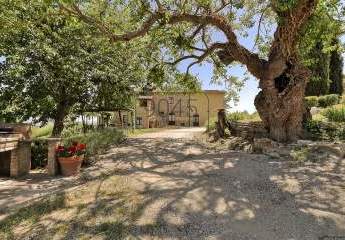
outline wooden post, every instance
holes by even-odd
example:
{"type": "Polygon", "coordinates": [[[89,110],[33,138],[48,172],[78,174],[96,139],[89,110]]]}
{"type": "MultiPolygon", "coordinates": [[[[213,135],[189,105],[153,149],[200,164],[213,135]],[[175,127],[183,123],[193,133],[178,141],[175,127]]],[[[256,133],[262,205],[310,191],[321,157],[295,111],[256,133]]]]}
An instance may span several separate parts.
{"type": "Polygon", "coordinates": [[[225,127],[227,126],[226,119],[225,109],[220,109],[219,108],[218,113],[217,130],[219,137],[224,138],[225,134],[225,127]]]}

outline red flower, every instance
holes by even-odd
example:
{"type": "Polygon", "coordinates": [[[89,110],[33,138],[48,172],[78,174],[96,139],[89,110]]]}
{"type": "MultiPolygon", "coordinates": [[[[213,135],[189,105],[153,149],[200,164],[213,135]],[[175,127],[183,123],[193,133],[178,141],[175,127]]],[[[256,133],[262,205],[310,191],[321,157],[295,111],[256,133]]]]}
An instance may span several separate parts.
{"type": "Polygon", "coordinates": [[[75,153],[77,150],[78,149],[74,146],[72,146],[68,148],[67,151],[71,153],[75,153]]]}
{"type": "Polygon", "coordinates": [[[64,146],[58,146],[56,149],[57,152],[61,152],[65,150],[64,146]]]}
{"type": "Polygon", "coordinates": [[[85,150],[86,148],[86,144],[78,144],[78,147],[76,147],[80,150],[85,150]]]}

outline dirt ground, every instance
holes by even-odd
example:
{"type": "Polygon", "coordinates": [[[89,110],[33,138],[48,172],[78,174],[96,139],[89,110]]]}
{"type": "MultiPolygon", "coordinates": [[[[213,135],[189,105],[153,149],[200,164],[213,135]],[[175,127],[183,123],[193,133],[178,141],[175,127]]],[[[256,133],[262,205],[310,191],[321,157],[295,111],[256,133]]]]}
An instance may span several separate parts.
{"type": "Polygon", "coordinates": [[[250,154],[225,150],[213,150],[208,146],[193,139],[193,136],[202,132],[203,128],[167,130],[157,133],[148,133],[129,139],[122,146],[110,149],[94,167],[86,170],[90,176],[97,175],[101,170],[125,179],[130,188],[142,196],[140,211],[128,228],[125,235],[121,235],[121,239],[208,239],[289,240],[342,239],[329,237],[345,237],[345,159],[330,159],[315,163],[308,162],[295,164],[283,159],[276,159],[263,155],[250,154]]]}
{"type": "Polygon", "coordinates": [[[304,163],[296,166],[282,159],[273,159],[266,156],[227,151],[215,152],[192,140],[166,138],[173,136],[172,132],[167,131],[165,136],[161,134],[156,138],[143,135],[139,138],[128,140],[127,145],[115,150],[113,157],[120,161],[123,169],[122,174],[129,176],[134,181],[138,191],[143,191],[147,195],[146,205],[142,215],[137,222],[137,227],[133,230],[137,235],[146,239],[252,239],[268,240],[289,239],[321,239],[326,236],[345,236],[345,161],[340,159],[331,159],[327,161],[318,163],[304,163]],[[154,232],[145,232],[146,227],[152,224],[162,226],[154,232]]]}

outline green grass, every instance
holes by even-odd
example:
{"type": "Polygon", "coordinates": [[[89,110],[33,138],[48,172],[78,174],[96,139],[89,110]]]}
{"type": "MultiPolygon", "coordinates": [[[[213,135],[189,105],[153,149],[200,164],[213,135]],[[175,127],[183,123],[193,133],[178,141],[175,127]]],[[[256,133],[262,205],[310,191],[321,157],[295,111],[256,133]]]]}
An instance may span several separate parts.
{"type": "Polygon", "coordinates": [[[345,122],[345,106],[344,106],[340,108],[329,108],[322,112],[324,113],[321,113],[325,116],[328,121],[333,122],[345,122]]]}
{"type": "MultiPolygon", "coordinates": [[[[313,115],[312,118],[313,120],[324,121],[328,121],[327,117],[326,116],[326,112],[332,110],[340,110],[345,108],[345,103],[339,103],[341,104],[337,104],[330,107],[325,108],[320,111],[320,113],[313,115]]],[[[329,121],[331,121],[330,119],[329,121]]]]}
{"type": "Polygon", "coordinates": [[[40,138],[49,137],[52,133],[53,127],[53,123],[48,123],[44,126],[42,127],[32,127],[31,130],[32,131],[31,136],[33,138],[40,138]]]}
{"type": "Polygon", "coordinates": [[[100,179],[91,181],[75,190],[52,195],[34,203],[27,207],[20,209],[0,222],[0,239],[4,240],[21,239],[94,239],[123,239],[127,237],[133,237],[130,231],[143,209],[142,205],[144,201],[143,196],[133,190],[129,183],[129,179],[125,177],[111,176],[106,176],[100,179]]]}

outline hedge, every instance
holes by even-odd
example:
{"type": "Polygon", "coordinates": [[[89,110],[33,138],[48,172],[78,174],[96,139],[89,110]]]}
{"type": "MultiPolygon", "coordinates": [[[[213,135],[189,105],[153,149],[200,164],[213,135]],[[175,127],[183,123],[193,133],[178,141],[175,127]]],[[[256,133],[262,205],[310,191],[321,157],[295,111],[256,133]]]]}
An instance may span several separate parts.
{"type": "Polygon", "coordinates": [[[335,94],[329,94],[331,95],[318,96],[320,97],[314,96],[310,96],[305,98],[305,102],[306,104],[309,108],[314,107],[321,107],[323,108],[331,106],[339,103],[339,95],[335,94]]]}

